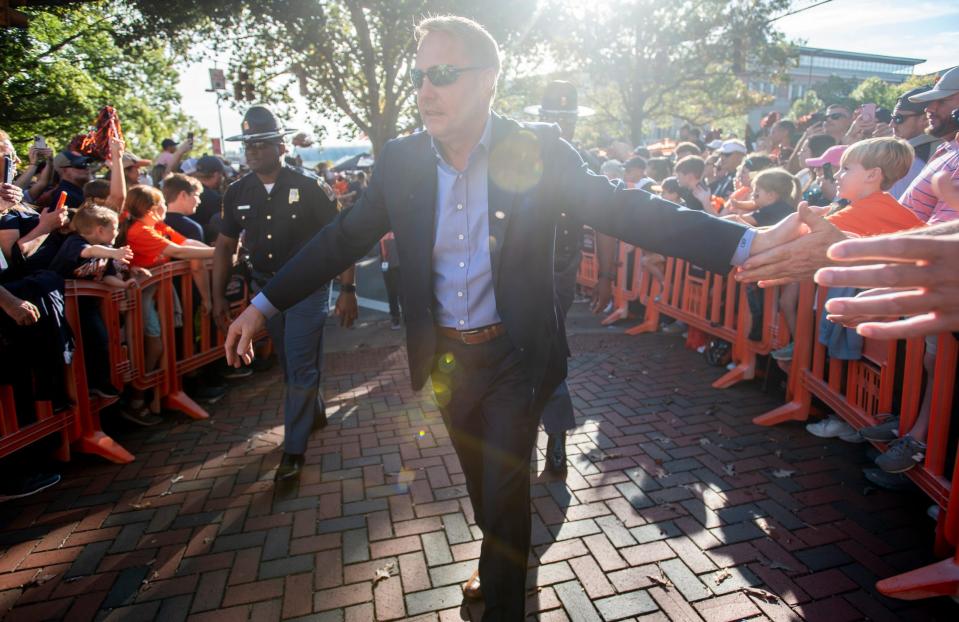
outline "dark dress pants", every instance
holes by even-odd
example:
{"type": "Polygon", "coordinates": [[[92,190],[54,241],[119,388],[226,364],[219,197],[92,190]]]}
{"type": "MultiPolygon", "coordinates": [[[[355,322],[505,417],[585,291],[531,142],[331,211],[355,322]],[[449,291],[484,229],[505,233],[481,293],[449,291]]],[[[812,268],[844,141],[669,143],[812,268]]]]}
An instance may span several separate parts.
{"type": "Polygon", "coordinates": [[[439,336],[437,363],[432,375],[433,390],[463,469],[476,520],[484,535],[479,565],[480,578],[485,602],[484,621],[522,621],[525,615],[525,587],[531,528],[530,503],[530,458],[536,435],[538,417],[533,407],[533,384],[522,366],[520,355],[506,334],[483,344],[466,345],[445,337],[439,336]]]}

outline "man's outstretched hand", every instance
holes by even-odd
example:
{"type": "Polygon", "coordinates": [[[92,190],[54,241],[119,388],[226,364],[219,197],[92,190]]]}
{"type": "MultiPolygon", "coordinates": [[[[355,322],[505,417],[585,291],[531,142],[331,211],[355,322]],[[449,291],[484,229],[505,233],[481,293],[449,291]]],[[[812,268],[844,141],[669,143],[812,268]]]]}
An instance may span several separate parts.
{"type": "Polygon", "coordinates": [[[227,364],[234,367],[250,364],[254,358],[253,345],[253,337],[266,326],[266,318],[252,305],[250,305],[230,324],[224,344],[227,364]]]}
{"type": "Polygon", "coordinates": [[[759,231],[753,241],[750,256],[736,275],[737,280],[745,282],[758,282],[760,287],[769,287],[811,278],[816,270],[830,264],[826,251],[832,244],[847,239],[847,235],[831,224],[824,217],[829,208],[811,207],[805,202],[801,202],[797,211],[776,225],[759,231]]]}
{"type": "Polygon", "coordinates": [[[818,271],[814,278],[820,285],[833,287],[894,288],[874,295],[830,299],[825,306],[831,315],[856,317],[859,322],[856,330],[861,336],[882,339],[899,339],[950,331],[959,331],[959,271],[955,262],[959,254],[959,234],[936,236],[882,236],[866,239],[846,241],[829,248],[829,257],[838,262],[876,262],[872,265],[830,267],[818,271]]]}
{"type": "Polygon", "coordinates": [[[338,296],[334,308],[333,315],[339,317],[341,327],[350,328],[358,317],[358,302],[355,293],[341,291],[338,296]]]}

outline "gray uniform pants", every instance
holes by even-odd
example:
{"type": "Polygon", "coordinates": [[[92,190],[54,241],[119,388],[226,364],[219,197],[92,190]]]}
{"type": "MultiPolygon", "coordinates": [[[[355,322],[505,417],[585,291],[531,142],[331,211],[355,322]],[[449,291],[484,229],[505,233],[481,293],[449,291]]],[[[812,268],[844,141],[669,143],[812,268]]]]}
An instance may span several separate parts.
{"type": "MultiPolygon", "coordinates": [[[[545,404],[542,415],[542,420],[546,434],[558,434],[572,429],[576,426],[571,398],[565,379],[553,393],[545,404]]],[[[559,304],[564,318],[568,313],[574,299],[577,275],[579,270],[581,254],[577,252],[574,258],[563,271],[554,273],[554,286],[559,304]]]]}
{"type": "Polygon", "coordinates": [[[295,305],[268,320],[267,328],[282,365],[286,390],[284,401],[284,452],[294,454],[304,454],[316,417],[325,418],[325,405],[322,398],[321,377],[323,350],[323,331],[328,312],[329,286],[325,285],[295,305]]]}

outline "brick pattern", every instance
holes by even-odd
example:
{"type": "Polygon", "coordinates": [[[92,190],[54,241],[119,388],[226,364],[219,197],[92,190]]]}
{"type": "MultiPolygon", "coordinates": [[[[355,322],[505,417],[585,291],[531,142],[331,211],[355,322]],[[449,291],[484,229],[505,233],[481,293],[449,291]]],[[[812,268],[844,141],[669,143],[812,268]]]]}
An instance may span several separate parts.
{"type": "MultiPolygon", "coordinates": [[[[138,459],[130,465],[112,465],[81,457],[67,467],[63,484],[40,495],[0,507],[0,617],[11,620],[66,619],[261,620],[479,620],[483,604],[463,605],[459,586],[474,570],[481,544],[459,466],[438,412],[427,394],[410,391],[402,348],[379,348],[330,355],[324,383],[331,425],[312,437],[300,484],[275,488],[271,476],[280,458],[282,389],[277,370],[237,384],[206,422],[174,417],[151,431],[116,430],[138,459]]],[[[862,448],[808,436],[798,424],[769,429],[752,426],[749,418],[778,404],[752,383],[717,392],[709,384],[719,374],[674,338],[657,335],[634,338],[607,334],[573,337],[570,384],[579,425],[567,438],[572,467],[564,483],[536,475],[532,491],[533,531],[528,611],[539,620],[734,620],[959,619],[956,606],[948,601],[909,602],[884,599],[873,589],[876,579],[929,562],[932,526],[915,500],[866,487],[861,478],[862,448]],[[775,595],[775,602],[765,602],[753,588],[775,595]],[[793,477],[775,478],[776,469],[795,471],[793,477]]],[[[539,437],[535,456],[537,474],[542,470],[545,435],[539,437]]]]}

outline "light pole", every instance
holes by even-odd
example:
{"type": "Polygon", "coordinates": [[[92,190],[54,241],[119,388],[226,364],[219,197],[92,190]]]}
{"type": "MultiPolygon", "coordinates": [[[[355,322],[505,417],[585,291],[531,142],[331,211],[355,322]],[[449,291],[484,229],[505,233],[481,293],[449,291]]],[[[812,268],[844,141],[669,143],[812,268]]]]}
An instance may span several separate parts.
{"type": "Polygon", "coordinates": [[[226,90],[226,83],[224,74],[222,70],[215,67],[209,69],[211,88],[205,90],[215,94],[217,107],[219,130],[220,150],[222,155],[224,148],[224,136],[222,120],[221,103],[222,91],[226,90]]]}

